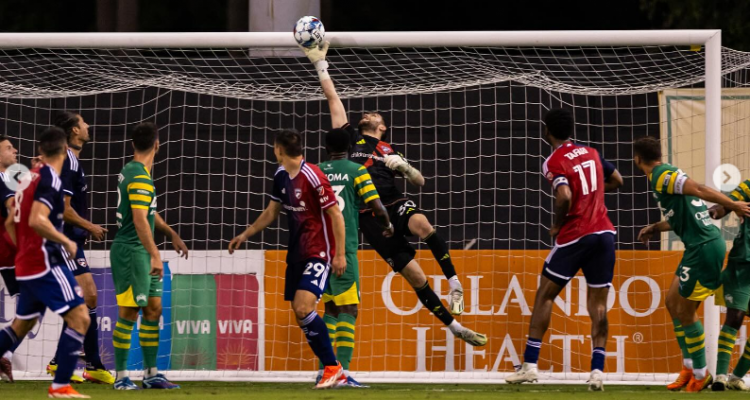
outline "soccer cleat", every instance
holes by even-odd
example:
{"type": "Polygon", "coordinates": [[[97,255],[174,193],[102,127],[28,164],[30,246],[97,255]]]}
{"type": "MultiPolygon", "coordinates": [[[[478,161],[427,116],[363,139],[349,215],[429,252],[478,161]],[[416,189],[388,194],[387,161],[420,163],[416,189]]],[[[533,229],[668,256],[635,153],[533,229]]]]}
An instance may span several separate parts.
{"type": "Polygon", "coordinates": [[[516,372],[505,378],[506,383],[513,384],[519,384],[527,382],[533,383],[538,381],[538,370],[536,364],[523,363],[523,365],[516,368],[516,372]]]}
{"type": "MultiPolygon", "coordinates": [[[[53,377],[54,377],[57,370],[57,364],[52,361],[48,364],[48,365],[46,369],[47,373],[53,377]]],[[[70,379],[70,382],[73,383],[77,384],[84,383],[85,381],[82,377],[78,376],[74,372],[70,379]]]]}
{"type": "Polygon", "coordinates": [[[463,313],[464,309],[463,289],[459,287],[449,290],[449,310],[452,315],[459,315],[463,313]]]}
{"type": "Polygon", "coordinates": [[[114,384],[114,389],[117,390],[141,390],[136,384],[131,381],[129,377],[125,377],[116,381],[114,384]]]}
{"type": "Polygon", "coordinates": [[[11,383],[14,383],[11,360],[7,358],[3,357],[0,360],[0,377],[2,380],[6,380],[11,383]]]}
{"type": "Polygon", "coordinates": [[[588,391],[604,391],[603,384],[603,375],[602,371],[598,370],[593,370],[588,381],[588,391]]]}
{"type": "Polygon", "coordinates": [[[53,389],[51,385],[48,390],[48,398],[90,398],[90,396],[81,394],[74,389],[71,385],[67,385],[57,389],[53,389]]]}
{"type": "Polygon", "coordinates": [[[83,372],[83,378],[89,382],[102,384],[111,385],[115,383],[115,379],[113,375],[109,371],[105,369],[90,369],[86,368],[83,372]]]}
{"type": "Polygon", "coordinates": [[[745,383],[742,378],[737,377],[733,375],[730,375],[726,384],[726,388],[730,390],[739,391],[750,391],[750,389],[745,383]]]}
{"type": "Polygon", "coordinates": [[[707,372],[705,377],[701,380],[697,380],[694,376],[689,383],[686,388],[686,392],[691,392],[696,393],[701,391],[711,386],[713,379],[710,373],[707,372]]]}
{"type": "Polygon", "coordinates": [[[671,391],[677,391],[682,389],[687,386],[689,382],[693,379],[693,370],[687,368],[683,366],[683,367],[678,377],[674,382],[667,385],[667,389],[671,391]]]}
{"type": "Polygon", "coordinates": [[[711,390],[714,391],[724,391],[726,390],[727,380],[727,375],[721,374],[717,375],[713,382],[711,386],[711,390]]]}
{"type": "Polygon", "coordinates": [[[480,347],[486,345],[488,340],[485,334],[478,333],[473,331],[467,328],[462,328],[459,332],[454,332],[454,336],[455,336],[464,341],[475,347],[480,347]]]}
{"type": "Polygon", "coordinates": [[[166,378],[163,374],[157,374],[151,377],[143,379],[142,385],[144,389],[164,389],[168,390],[175,389],[180,389],[180,386],[169,381],[166,378]]]}
{"type": "Polygon", "coordinates": [[[323,376],[323,370],[320,370],[317,375],[315,381],[316,386],[321,380],[323,376]]]}
{"type": "Polygon", "coordinates": [[[338,361],[336,366],[326,366],[322,377],[319,383],[316,384],[314,388],[317,389],[326,389],[337,386],[343,375],[343,369],[340,363],[338,361]]]}
{"type": "Polygon", "coordinates": [[[345,377],[345,378],[344,382],[339,385],[341,386],[356,388],[369,388],[369,386],[360,383],[350,376],[349,377],[345,377]]]}

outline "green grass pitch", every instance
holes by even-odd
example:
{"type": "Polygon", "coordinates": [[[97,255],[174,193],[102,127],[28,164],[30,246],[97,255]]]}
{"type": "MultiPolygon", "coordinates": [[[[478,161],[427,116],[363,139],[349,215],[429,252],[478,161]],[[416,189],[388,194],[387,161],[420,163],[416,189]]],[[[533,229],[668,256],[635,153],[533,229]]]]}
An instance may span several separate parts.
{"type": "MultiPolygon", "coordinates": [[[[89,395],[94,399],[118,400],[123,399],[145,399],[147,394],[149,400],[170,399],[219,400],[240,400],[257,399],[270,400],[281,399],[288,400],[295,399],[306,400],[323,399],[327,400],[344,399],[348,400],[387,399],[421,399],[432,400],[455,399],[469,400],[474,399],[510,399],[514,400],[537,399],[542,400],[575,399],[579,400],[607,398],[607,400],[648,398],[648,400],[683,399],[691,394],[669,392],[662,386],[605,386],[605,393],[588,393],[586,385],[547,385],[541,384],[513,386],[502,384],[495,385],[421,384],[374,384],[368,389],[346,388],[316,391],[311,389],[312,384],[287,383],[184,382],[181,390],[167,391],[149,390],[151,391],[126,392],[114,391],[110,386],[87,384],[75,386],[81,393],[89,395]]],[[[25,381],[12,384],[0,384],[0,398],[11,400],[40,399],[45,398],[49,382],[38,382],[25,381]]],[[[735,392],[713,393],[706,391],[700,395],[724,399],[747,399],[749,394],[735,392]]]]}

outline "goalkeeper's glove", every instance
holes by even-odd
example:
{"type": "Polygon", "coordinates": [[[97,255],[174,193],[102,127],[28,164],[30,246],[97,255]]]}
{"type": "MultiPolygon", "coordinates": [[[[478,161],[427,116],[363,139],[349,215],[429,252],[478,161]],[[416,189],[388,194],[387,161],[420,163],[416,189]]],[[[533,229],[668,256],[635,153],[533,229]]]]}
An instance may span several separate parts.
{"type": "Polygon", "coordinates": [[[299,46],[305,54],[309,60],[313,63],[318,74],[319,78],[321,82],[325,80],[330,79],[330,77],[327,71],[328,63],[325,59],[330,43],[331,42],[325,41],[321,46],[307,47],[299,46]]]}
{"type": "Polygon", "coordinates": [[[384,157],[384,161],[387,167],[391,169],[399,172],[403,174],[406,178],[410,180],[420,172],[411,166],[403,157],[397,154],[389,154],[384,157]]]}

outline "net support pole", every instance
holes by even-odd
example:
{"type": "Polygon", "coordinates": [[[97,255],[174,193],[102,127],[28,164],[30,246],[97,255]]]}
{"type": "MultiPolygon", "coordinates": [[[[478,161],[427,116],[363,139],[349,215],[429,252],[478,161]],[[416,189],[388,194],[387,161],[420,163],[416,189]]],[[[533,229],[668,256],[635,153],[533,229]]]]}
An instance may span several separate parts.
{"type": "MultiPolygon", "coordinates": [[[[705,133],[705,184],[714,186],[712,177],[715,169],[721,165],[721,131],[722,127],[721,118],[721,35],[720,30],[705,42],[705,72],[706,76],[705,83],[705,133]]],[[[720,329],[720,309],[715,304],[713,295],[704,301],[704,321],[706,353],[708,370],[713,372],[716,368],[718,349],[718,340],[720,329]]]]}

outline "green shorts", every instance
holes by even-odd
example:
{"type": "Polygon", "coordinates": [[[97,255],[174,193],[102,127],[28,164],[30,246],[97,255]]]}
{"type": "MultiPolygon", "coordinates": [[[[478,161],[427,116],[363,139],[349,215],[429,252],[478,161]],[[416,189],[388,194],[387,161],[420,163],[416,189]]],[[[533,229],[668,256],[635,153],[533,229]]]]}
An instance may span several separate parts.
{"type": "Polygon", "coordinates": [[[150,275],[151,266],[150,256],[143,246],[136,246],[119,243],[114,243],[110,250],[110,258],[112,275],[114,283],[117,302],[118,306],[127,307],[147,307],[149,297],[162,297],[163,281],[159,277],[150,275]]]}
{"type": "Polygon", "coordinates": [[[324,303],[333,301],[336,306],[351,305],[355,305],[360,303],[360,299],[358,258],[356,253],[347,253],[346,257],[347,265],[345,273],[340,278],[331,273],[325,292],[322,297],[324,303]]]}
{"type": "Polygon", "coordinates": [[[750,301],[750,263],[733,260],[729,260],[728,265],[722,273],[722,287],[716,296],[716,304],[729,308],[742,311],[747,312],[750,301]]]}
{"type": "Polygon", "coordinates": [[[718,238],[699,245],[686,248],[684,252],[683,257],[677,269],[676,274],[679,279],[679,292],[682,297],[691,300],[698,301],[702,301],[716,292],[721,286],[722,269],[726,252],[726,243],[722,238],[718,238]]]}

